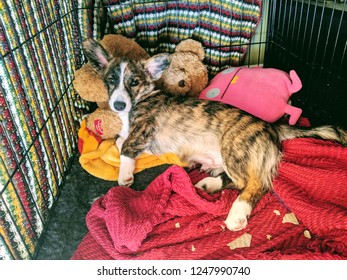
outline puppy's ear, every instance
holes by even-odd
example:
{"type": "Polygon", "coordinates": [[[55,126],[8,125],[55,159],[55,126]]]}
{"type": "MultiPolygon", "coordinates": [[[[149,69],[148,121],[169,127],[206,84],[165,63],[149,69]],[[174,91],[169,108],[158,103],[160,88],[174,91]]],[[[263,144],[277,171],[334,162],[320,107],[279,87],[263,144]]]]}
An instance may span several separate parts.
{"type": "Polygon", "coordinates": [[[96,41],[92,39],[86,39],[82,44],[83,50],[88,60],[94,68],[98,71],[102,70],[109,62],[111,60],[112,56],[103,48],[101,44],[100,44],[96,41]]]}
{"type": "Polygon", "coordinates": [[[151,78],[155,81],[160,79],[163,73],[169,66],[171,62],[169,53],[163,53],[154,56],[150,58],[146,61],[145,62],[144,66],[146,71],[150,74],[151,78]]]}

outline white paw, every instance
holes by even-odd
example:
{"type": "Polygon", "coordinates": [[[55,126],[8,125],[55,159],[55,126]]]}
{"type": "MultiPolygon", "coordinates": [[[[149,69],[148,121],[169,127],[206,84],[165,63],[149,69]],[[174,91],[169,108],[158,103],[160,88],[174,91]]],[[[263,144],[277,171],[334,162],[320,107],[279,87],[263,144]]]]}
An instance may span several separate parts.
{"type": "Polygon", "coordinates": [[[133,173],[135,168],[135,160],[126,156],[121,155],[120,160],[120,168],[119,172],[118,181],[119,185],[124,186],[130,186],[134,181],[134,177],[133,173]]]}
{"type": "Polygon", "coordinates": [[[208,193],[213,193],[219,191],[223,186],[223,181],[221,177],[220,176],[218,177],[207,177],[201,180],[196,184],[195,183],[195,187],[205,190],[208,193]]]}
{"type": "Polygon", "coordinates": [[[225,223],[228,229],[232,231],[238,231],[244,229],[247,225],[248,221],[247,221],[249,216],[250,216],[252,210],[252,206],[247,202],[242,200],[238,197],[234,202],[225,221],[225,223]]]}

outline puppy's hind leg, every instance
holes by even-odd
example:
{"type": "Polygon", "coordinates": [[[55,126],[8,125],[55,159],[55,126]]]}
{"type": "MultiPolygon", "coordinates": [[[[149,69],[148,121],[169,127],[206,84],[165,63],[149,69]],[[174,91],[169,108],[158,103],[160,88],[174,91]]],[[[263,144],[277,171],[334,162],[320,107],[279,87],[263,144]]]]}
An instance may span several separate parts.
{"type": "Polygon", "coordinates": [[[235,161],[235,158],[228,158],[226,173],[232,178],[236,188],[242,192],[233,203],[225,222],[228,228],[233,231],[242,230],[247,226],[249,215],[250,217],[251,212],[260,199],[272,188],[272,181],[277,172],[277,168],[280,157],[280,153],[276,146],[270,144],[267,148],[244,157],[245,161],[235,161]]]}
{"type": "Polygon", "coordinates": [[[261,145],[250,146],[246,141],[236,147],[226,147],[223,154],[224,158],[225,171],[232,179],[235,186],[241,192],[237,198],[233,203],[225,222],[225,223],[229,230],[235,231],[244,229],[247,225],[249,216],[250,216],[253,209],[258,202],[272,187],[272,178],[276,175],[278,163],[280,159],[280,152],[275,142],[270,142],[260,141],[261,145]]]}
{"type": "Polygon", "coordinates": [[[223,135],[221,146],[221,152],[224,170],[233,181],[237,189],[242,191],[233,203],[225,222],[228,229],[235,231],[244,229],[247,225],[249,217],[253,209],[261,198],[272,188],[272,179],[276,176],[278,164],[281,158],[279,135],[266,123],[243,114],[243,117],[223,135]]]}
{"type": "Polygon", "coordinates": [[[251,171],[248,174],[244,189],[241,192],[241,193],[233,203],[225,222],[226,225],[229,230],[236,231],[244,229],[247,225],[249,216],[250,216],[253,209],[256,204],[265,194],[267,190],[263,188],[262,183],[258,175],[255,172],[251,171]]]}

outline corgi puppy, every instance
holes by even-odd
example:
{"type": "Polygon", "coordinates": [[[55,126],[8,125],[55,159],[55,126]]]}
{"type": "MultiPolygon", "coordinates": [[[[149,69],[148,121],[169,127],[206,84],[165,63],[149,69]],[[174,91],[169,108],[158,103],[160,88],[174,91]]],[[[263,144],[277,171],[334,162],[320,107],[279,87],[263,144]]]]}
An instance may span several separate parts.
{"type": "Polygon", "coordinates": [[[102,76],[107,87],[110,96],[109,103],[111,109],[124,116],[123,123],[124,128],[117,140],[117,145],[120,150],[120,162],[119,184],[127,186],[133,184],[134,176],[135,160],[142,152],[151,153],[155,155],[166,153],[175,153],[184,161],[194,164],[200,164],[202,170],[210,172],[211,176],[200,181],[196,186],[211,192],[221,190],[224,186],[222,173],[231,179],[233,186],[241,192],[231,206],[229,213],[225,221],[227,228],[233,231],[241,230],[245,228],[252,210],[260,199],[272,188],[272,182],[277,173],[278,165],[281,159],[281,141],[298,137],[312,137],[337,141],[343,145],[347,145],[347,132],[339,127],[328,126],[322,126],[315,128],[300,128],[279,124],[270,124],[229,105],[218,102],[202,100],[196,98],[182,97],[165,94],[155,88],[155,83],[170,64],[170,56],[166,54],[159,54],[145,61],[133,61],[113,57],[97,42],[89,38],[82,44],[85,54],[92,65],[102,76]]]}

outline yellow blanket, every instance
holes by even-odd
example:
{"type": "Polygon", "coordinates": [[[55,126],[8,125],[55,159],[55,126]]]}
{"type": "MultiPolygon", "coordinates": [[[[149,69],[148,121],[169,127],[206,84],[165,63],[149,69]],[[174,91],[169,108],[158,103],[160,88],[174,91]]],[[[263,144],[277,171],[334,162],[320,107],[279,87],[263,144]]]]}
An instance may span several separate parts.
{"type": "MultiPolygon", "coordinates": [[[[79,162],[86,171],[92,175],[101,179],[112,181],[117,181],[119,172],[120,160],[119,152],[114,139],[109,139],[103,140],[89,130],[86,126],[86,121],[82,120],[81,127],[78,132],[78,146],[80,154],[79,162]]],[[[188,165],[180,160],[177,155],[170,153],[159,156],[156,156],[148,154],[143,154],[138,157],[135,162],[135,173],[136,173],[148,168],[164,164],[173,164],[185,167],[188,165]]]]}

